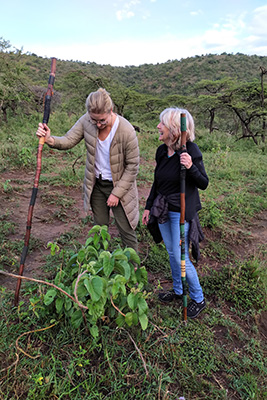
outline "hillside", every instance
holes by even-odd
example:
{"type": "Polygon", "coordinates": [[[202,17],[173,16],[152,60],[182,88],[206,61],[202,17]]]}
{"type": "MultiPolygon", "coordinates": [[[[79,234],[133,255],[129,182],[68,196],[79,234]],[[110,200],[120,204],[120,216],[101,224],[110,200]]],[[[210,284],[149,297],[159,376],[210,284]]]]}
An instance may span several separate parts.
{"type": "MultiPolygon", "coordinates": [[[[158,95],[164,96],[171,94],[187,95],[191,93],[195,84],[203,79],[216,80],[226,77],[233,78],[239,81],[248,82],[259,78],[260,70],[260,66],[267,66],[267,57],[259,56],[255,55],[251,56],[240,54],[233,55],[224,53],[220,55],[205,55],[170,61],[160,64],[146,64],[138,66],[114,67],[107,65],[99,65],[95,63],[87,63],[76,61],[64,61],[58,60],[57,65],[57,81],[62,77],[71,72],[79,71],[92,76],[97,76],[119,84],[145,94],[158,95]]],[[[47,64],[50,60],[32,55],[24,55],[26,62],[33,74],[31,78],[37,81],[46,80],[47,64]]]]}

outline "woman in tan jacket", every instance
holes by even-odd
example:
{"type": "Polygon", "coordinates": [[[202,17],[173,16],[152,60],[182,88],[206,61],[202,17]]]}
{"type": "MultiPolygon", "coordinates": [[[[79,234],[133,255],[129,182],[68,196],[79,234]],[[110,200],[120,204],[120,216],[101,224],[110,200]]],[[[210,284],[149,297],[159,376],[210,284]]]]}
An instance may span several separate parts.
{"type": "Polygon", "coordinates": [[[137,241],[135,231],[139,218],[138,194],[136,182],[139,165],[139,152],[137,136],[133,127],[126,119],[114,113],[113,104],[108,92],[101,88],[94,92],[90,93],[86,101],[87,113],[83,115],[63,137],[51,136],[50,129],[46,124],[40,123],[36,135],[40,137],[45,136],[45,141],[50,147],[62,150],[70,149],[84,139],[87,151],[87,155],[83,190],[84,196],[84,207],[87,212],[91,206],[93,212],[95,224],[109,226],[109,212],[111,208],[124,246],[131,247],[137,251],[137,241]]]}

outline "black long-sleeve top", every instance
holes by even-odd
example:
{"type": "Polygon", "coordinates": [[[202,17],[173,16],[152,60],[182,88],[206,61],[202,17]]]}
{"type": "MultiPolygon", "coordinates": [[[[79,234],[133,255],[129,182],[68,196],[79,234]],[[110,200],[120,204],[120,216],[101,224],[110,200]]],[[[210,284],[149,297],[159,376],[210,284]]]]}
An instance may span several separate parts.
{"type": "MultiPolygon", "coordinates": [[[[148,198],[146,204],[145,209],[150,210],[157,195],[159,194],[166,196],[176,193],[180,193],[180,172],[181,168],[180,159],[180,152],[178,151],[171,157],[168,156],[167,145],[163,144],[158,147],[156,154],[156,166],[154,174],[154,181],[148,198]]],[[[201,151],[195,143],[189,141],[186,143],[187,151],[190,155],[193,163],[190,169],[186,169],[185,198],[185,203],[186,207],[185,214],[185,219],[188,221],[192,220],[197,212],[201,209],[201,204],[199,196],[198,189],[204,190],[208,187],[209,180],[203,163],[201,151]]],[[[169,204],[168,209],[172,211],[180,212],[180,204],[175,205],[169,204]]]]}

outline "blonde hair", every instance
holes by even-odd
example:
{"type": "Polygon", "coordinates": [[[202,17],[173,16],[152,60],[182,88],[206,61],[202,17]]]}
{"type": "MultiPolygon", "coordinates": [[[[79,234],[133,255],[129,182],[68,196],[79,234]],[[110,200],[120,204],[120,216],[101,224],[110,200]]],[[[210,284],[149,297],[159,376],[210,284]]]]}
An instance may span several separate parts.
{"type": "Polygon", "coordinates": [[[160,115],[160,120],[169,130],[169,142],[170,140],[169,146],[173,148],[174,150],[178,150],[181,146],[181,125],[180,127],[181,114],[184,113],[186,114],[186,141],[194,141],[195,137],[195,133],[194,122],[192,115],[186,110],[175,107],[171,107],[162,111],[160,115]]]}
{"type": "Polygon", "coordinates": [[[89,113],[91,112],[96,114],[100,114],[109,113],[113,108],[113,103],[111,98],[108,92],[103,88],[99,88],[96,92],[91,92],[89,95],[86,100],[86,107],[89,113]]]}

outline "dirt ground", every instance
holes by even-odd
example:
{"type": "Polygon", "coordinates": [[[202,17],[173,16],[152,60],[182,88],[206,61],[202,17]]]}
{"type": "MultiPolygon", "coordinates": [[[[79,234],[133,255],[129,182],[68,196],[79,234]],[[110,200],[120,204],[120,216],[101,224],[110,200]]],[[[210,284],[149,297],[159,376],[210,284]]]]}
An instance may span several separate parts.
{"type": "MultiPolygon", "coordinates": [[[[45,277],[41,267],[44,262],[45,258],[50,252],[46,245],[50,242],[56,242],[61,235],[68,235],[73,230],[78,227],[80,232],[78,241],[82,244],[84,244],[88,235],[88,232],[92,226],[92,213],[89,213],[89,217],[85,225],[81,222],[88,216],[83,209],[82,188],[78,188],[58,186],[50,186],[39,181],[38,192],[33,211],[30,238],[30,242],[38,242],[38,246],[34,246],[34,248],[29,250],[25,262],[23,275],[41,279],[45,277]]],[[[1,205],[0,216],[0,224],[3,220],[11,222],[15,225],[14,232],[10,231],[8,238],[13,241],[24,241],[26,230],[28,211],[34,182],[35,172],[19,171],[4,172],[0,176],[0,201],[1,205]]],[[[0,284],[12,290],[15,284],[13,279],[0,274],[0,284]]],[[[149,192],[149,187],[139,189],[139,196],[140,204],[144,205],[146,199],[149,192]]],[[[112,238],[118,237],[118,232],[115,225],[111,224],[109,231],[112,238]]],[[[13,254],[13,257],[19,268],[21,254],[19,251],[18,254],[13,254]]],[[[16,273],[14,267],[11,272],[16,273]]]]}
{"type": "MultiPolygon", "coordinates": [[[[25,263],[24,276],[32,277],[40,279],[44,279],[44,273],[42,269],[46,256],[51,252],[47,247],[47,243],[56,241],[62,235],[67,235],[78,226],[80,227],[79,242],[84,243],[92,224],[81,224],[86,217],[83,207],[82,194],[82,188],[51,186],[47,183],[39,183],[39,188],[33,214],[30,240],[38,244],[28,253],[25,263]]],[[[29,172],[22,170],[5,172],[0,175],[0,224],[7,220],[14,223],[15,229],[9,235],[9,239],[13,241],[24,241],[29,204],[32,192],[35,172],[29,172]]],[[[238,226],[233,232],[233,240],[229,245],[236,255],[242,259],[257,253],[259,247],[267,244],[267,212],[265,211],[251,222],[250,227],[238,226]],[[237,240],[240,236],[243,240],[237,240]]],[[[201,273],[201,264],[217,269],[221,268],[216,259],[203,251],[198,272],[201,273]]],[[[0,274],[0,285],[10,290],[15,290],[16,280],[0,274]]],[[[149,185],[143,184],[139,186],[139,204],[144,205],[150,189],[149,185]]],[[[148,270],[149,281],[156,286],[160,278],[163,287],[171,287],[172,283],[161,276],[151,275],[148,270]]],[[[207,241],[220,239],[217,233],[204,229],[205,239],[201,244],[201,248],[205,248],[207,241]]],[[[17,273],[20,262],[21,253],[12,255],[14,267],[10,268],[5,266],[5,271],[17,273]]],[[[257,323],[261,328],[262,332],[267,336],[267,313],[263,313],[257,323]]],[[[111,225],[110,232],[112,237],[119,236],[115,225],[111,225]]],[[[145,243],[140,245],[145,255],[145,243]]],[[[5,242],[0,245],[5,247],[5,242]]]]}

